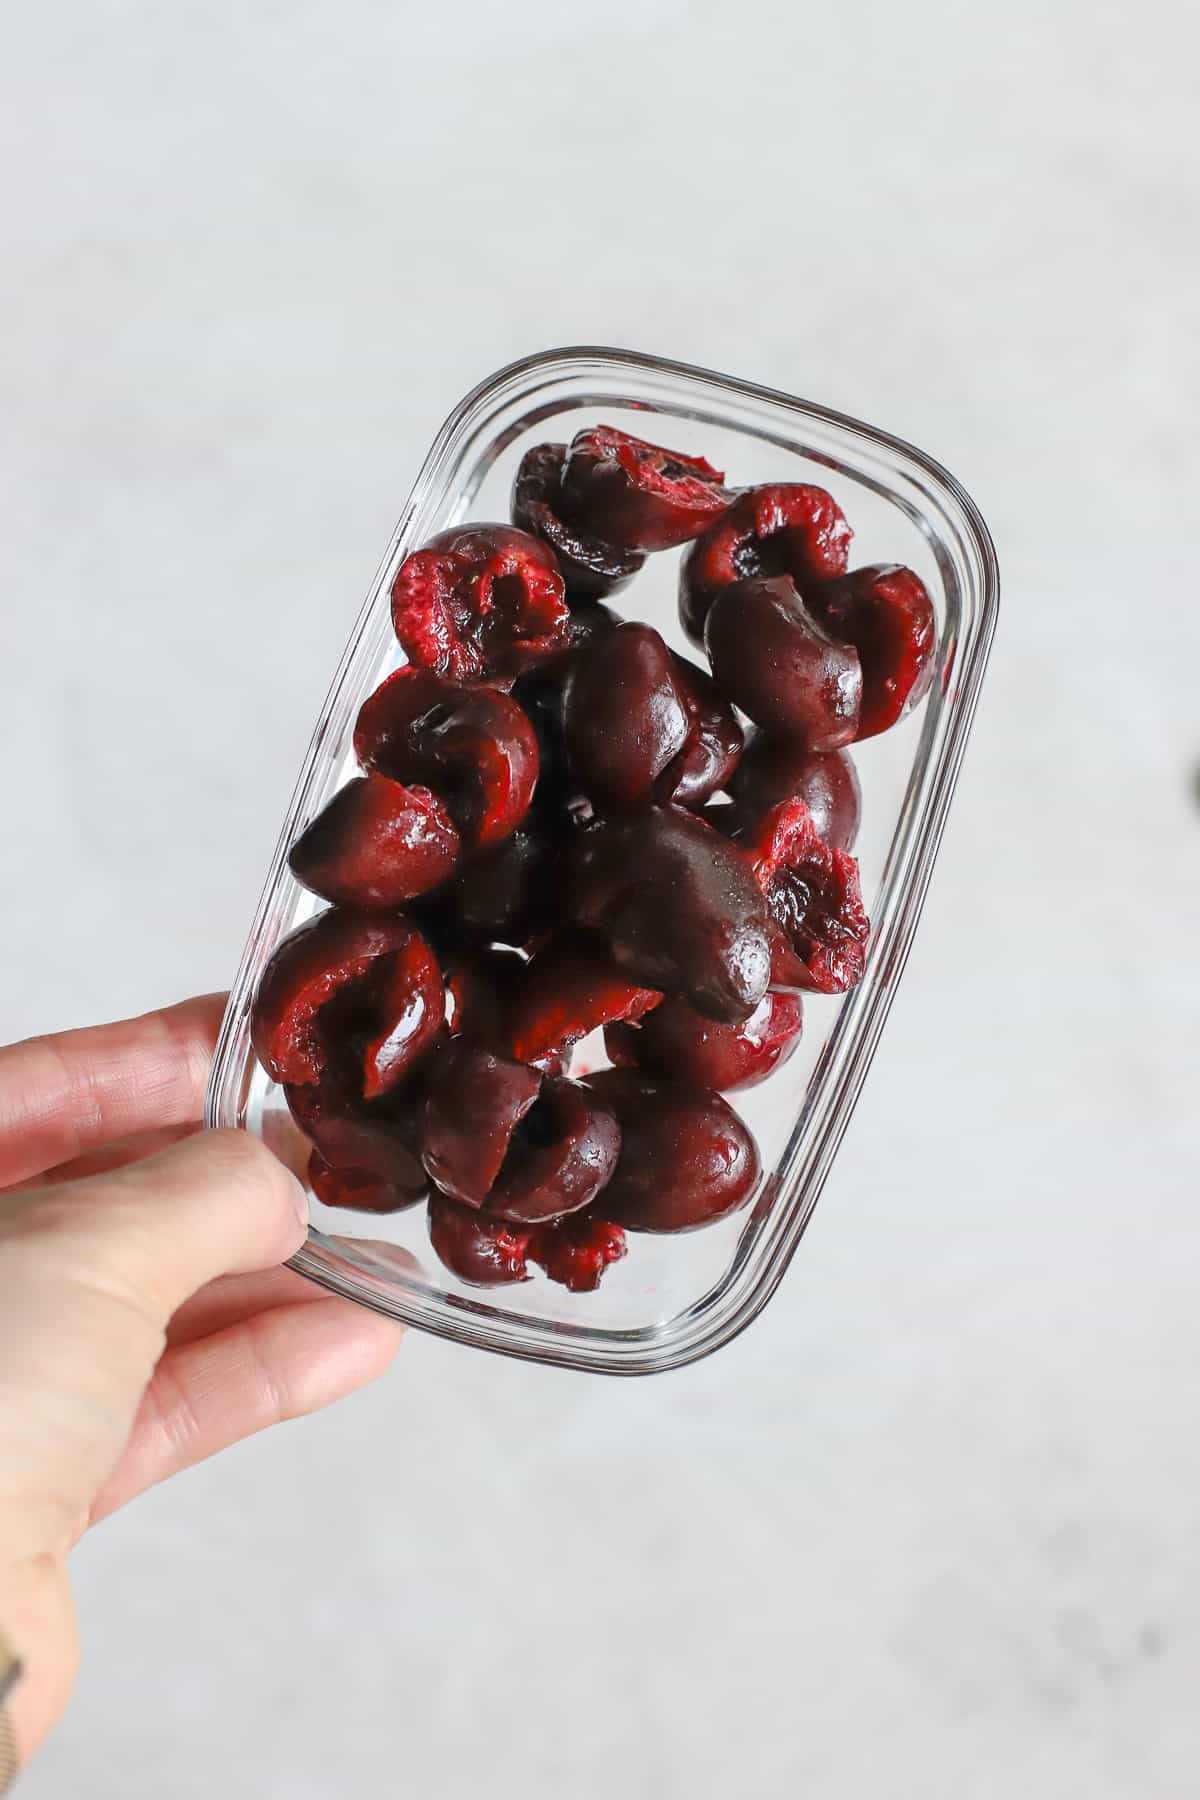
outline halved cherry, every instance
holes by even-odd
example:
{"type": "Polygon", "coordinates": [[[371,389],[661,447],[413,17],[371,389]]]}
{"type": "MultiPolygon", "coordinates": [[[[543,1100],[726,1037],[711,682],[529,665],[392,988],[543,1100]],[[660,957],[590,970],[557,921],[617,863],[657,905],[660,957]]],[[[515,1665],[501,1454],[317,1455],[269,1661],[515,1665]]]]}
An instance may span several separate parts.
{"type": "Polygon", "coordinates": [[[522,459],[513,487],[511,510],[514,525],[546,543],[555,554],[566,585],[567,598],[573,603],[586,603],[604,598],[624,587],[643,566],[646,554],[637,550],[623,549],[571,524],[564,515],[562,473],[567,451],[566,444],[548,443],[532,447],[522,459]]]}
{"type": "Polygon", "coordinates": [[[412,665],[458,681],[510,679],[557,651],[564,642],[568,618],[563,579],[552,551],[538,539],[504,524],[462,526],[440,533],[404,561],[393,583],[391,601],[395,632],[412,665]]]}
{"type": "Polygon", "coordinates": [[[749,1200],[759,1181],[761,1165],[755,1140],[736,1113],[718,1094],[627,1069],[608,1069],[588,1079],[587,1085],[615,1113],[622,1132],[622,1149],[617,1168],[605,1191],[604,1216],[630,1230],[669,1232],[697,1229],[740,1208],[749,1200]]]}
{"type": "Polygon", "coordinates": [[[696,807],[723,783],[736,764],[743,736],[733,711],[707,673],[671,651],[656,629],[631,621],[616,627],[571,660],[561,702],[562,731],[572,776],[597,811],[629,811],[656,799],[696,807]]]}
{"type": "Polygon", "coordinates": [[[508,1053],[523,1063],[557,1069],[575,1045],[597,1028],[616,1022],[640,1019],[661,1001],[661,992],[632,982],[614,962],[602,944],[581,933],[564,932],[539,948],[512,990],[508,1004],[505,1043],[508,1053]]]}
{"type": "Polygon", "coordinates": [[[742,757],[727,786],[736,810],[730,826],[751,833],[771,808],[791,798],[801,799],[808,806],[817,833],[830,847],[850,851],[857,835],[861,812],[861,793],[853,763],[846,751],[810,751],[800,744],[755,730],[748,738],[742,757]]]}
{"type": "Polygon", "coordinates": [[[769,992],[748,1019],[730,1024],[704,1018],[683,1000],[669,997],[638,1024],[614,1024],[605,1029],[605,1047],[613,1065],[639,1068],[648,1074],[726,1092],[756,1085],[791,1055],[799,1043],[803,1020],[801,996],[793,992],[769,992]]]}
{"type": "Polygon", "coordinates": [[[658,807],[632,817],[601,820],[580,833],[574,845],[567,905],[576,922],[602,933],[621,969],[645,986],[680,993],[707,1017],[733,1021],[748,1017],[762,1000],[770,981],[771,949],[768,912],[751,868],[741,850],[694,815],[676,807],[658,807]]]}
{"type": "Polygon", "coordinates": [[[852,531],[844,515],[826,490],[811,484],[768,484],[744,490],[726,511],[686,553],[680,568],[679,611],[684,629],[695,642],[702,642],[706,617],[718,593],[731,584],[754,577],[790,576],[803,594],[811,584],[841,575],[846,570],[852,531]]]}
{"type": "Polygon", "coordinates": [[[534,805],[541,816],[555,816],[560,824],[562,812],[587,812],[591,808],[581,795],[579,781],[570,766],[563,731],[563,696],[565,684],[576,660],[585,660],[622,622],[608,607],[597,604],[572,613],[568,650],[515,682],[512,695],[527,713],[536,735],[539,747],[540,771],[534,805]]]}
{"type": "Polygon", "coordinates": [[[730,501],[723,474],[702,459],[656,446],[615,428],[601,426],[579,432],[569,447],[562,473],[561,496],[573,522],[607,542],[627,549],[660,550],[691,540],[724,511],[730,501]]]}
{"type": "Polygon", "coordinates": [[[355,751],[362,765],[397,782],[427,785],[450,814],[467,847],[474,852],[504,840],[528,813],[538,776],[538,745],[531,723],[517,700],[488,686],[464,687],[424,670],[403,667],[384,682],[361,707],[354,734],[355,751]]]}
{"type": "Polygon", "coordinates": [[[591,1292],[597,1288],[607,1267],[624,1257],[627,1251],[625,1233],[621,1227],[585,1211],[534,1229],[528,1248],[529,1259],[541,1265],[549,1279],[575,1292],[591,1292]]]}
{"type": "Polygon", "coordinates": [[[620,1151],[620,1132],[613,1113],[582,1085],[560,1077],[546,1076],[537,1103],[515,1129],[501,1171],[485,1202],[488,1212],[522,1223],[540,1223],[562,1218],[591,1205],[613,1175],[620,1151]]]}
{"type": "Polygon", "coordinates": [[[307,888],[334,903],[359,908],[394,908],[438,886],[450,876],[461,858],[461,837],[447,810],[428,788],[407,786],[374,772],[353,779],[342,788],[292,845],[288,861],[294,875],[307,888]]]}
{"type": "MultiPolygon", "coordinates": [[[[557,916],[564,841],[570,825],[554,822],[536,806],[513,836],[494,849],[467,862],[456,878],[433,895],[420,911],[438,915],[445,926],[451,924],[460,938],[526,946],[545,934],[557,916]]],[[[438,941],[436,927],[430,933],[438,941]]]]}
{"type": "Polygon", "coordinates": [[[563,732],[572,769],[584,792],[600,811],[627,809],[645,803],[654,785],[687,745],[692,721],[672,654],[656,629],[631,621],[622,624],[583,654],[573,657],[562,695],[563,732]]]}
{"type": "MultiPolygon", "coordinates": [[[[806,804],[794,799],[772,808],[743,841],[771,913],[791,949],[791,974],[798,986],[829,995],[854,987],[862,977],[870,927],[862,902],[857,861],[852,856],[821,841],[806,804]]],[[[775,985],[782,985],[777,964],[775,985]]]]}
{"type": "Polygon", "coordinates": [[[892,726],[925,695],[932,677],[936,630],[934,607],[924,584],[912,570],[898,565],[867,566],[812,590],[810,605],[831,635],[854,646],[861,660],[863,683],[861,711],[857,735],[860,740],[877,734],[892,726]]]}
{"type": "Polygon", "coordinates": [[[667,770],[659,790],[660,796],[690,809],[702,807],[712,794],[726,786],[738,764],[745,738],[731,706],[709,675],[684,657],[673,655],[675,674],[689,717],[689,730],[683,748],[667,770]]]}
{"type": "Polygon", "coordinates": [[[535,1223],[559,1217],[589,1205],[610,1177],[619,1153],[620,1135],[610,1111],[578,1084],[534,1070],[463,1038],[456,1040],[440,1055],[424,1108],[422,1136],[424,1166],[439,1188],[456,1200],[520,1222],[535,1223]]]}
{"type": "Polygon", "coordinates": [[[498,944],[461,945],[444,960],[448,1001],[448,1024],[452,1036],[463,1036],[502,1052],[507,1047],[510,1015],[519,996],[523,993],[528,963],[521,951],[498,944]]]}
{"type": "Polygon", "coordinates": [[[542,1087],[542,1074],[462,1037],[439,1055],[437,1069],[426,1100],[422,1126],[422,1155],[427,1172],[442,1191],[461,1203],[481,1207],[498,1177],[516,1127],[537,1100],[542,1087]]]}
{"type": "Polygon", "coordinates": [[[477,1286],[507,1285],[530,1279],[526,1258],[532,1232],[530,1227],[522,1228],[506,1220],[489,1216],[435,1192],[429,1200],[428,1221],[432,1247],[444,1265],[466,1283],[477,1286]]]}
{"type": "Polygon", "coordinates": [[[385,1181],[374,1170],[359,1168],[335,1168],[324,1161],[319,1152],[313,1150],[308,1167],[308,1181],[315,1195],[324,1205],[334,1208],[378,1214],[390,1214],[407,1209],[428,1197],[430,1189],[427,1180],[419,1192],[411,1193],[385,1181]]]}
{"type": "MultiPolygon", "coordinates": [[[[377,1100],[365,1101],[355,1092],[353,1082],[343,1074],[328,1073],[314,1084],[284,1087],[284,1094],[292,1116],[314,1146],[323,1166],[337,1173],[354,1171],[364,1187],[368,1179],[393,1198],[388,1205],[370,1206],[364,1210],[395,1210],[425,1198],[430,1184],[419,1155],[420,1110],[424,1093],[420,1068],[398,1086],[377,1100]]],[[[351,1204],[348,1200],[329,1204],[351,1204]]]]}
{"type": "Polygon", "coordinates": [[[312,1085],[328,1072],[352,1083],[365,1099],[373,1099],[399,1084],[438,1035],[444,1020],[444,988],[437,960],[423,937],[406,919],[334,909],[307,921],[279,945],[260,977],[252,1011],[252,1042],[262,1064],[276,1081],[297,1086],[312,1085]]]}
{"type": "Polygon", "coordinates": [[[790,576],[748,579],[721,590],[707,616],[705,640],[715,679],[726,695],[764,729],[819,750],[838,748],[854,739],[859,726],[863,674],[856,649],[829,636],[803,600],[790,576]]]}

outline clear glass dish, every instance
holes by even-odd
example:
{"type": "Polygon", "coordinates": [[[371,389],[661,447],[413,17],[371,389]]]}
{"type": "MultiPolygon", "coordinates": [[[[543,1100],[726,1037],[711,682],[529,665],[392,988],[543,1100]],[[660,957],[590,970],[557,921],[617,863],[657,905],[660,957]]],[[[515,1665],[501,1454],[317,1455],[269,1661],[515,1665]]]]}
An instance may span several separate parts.
{"type": "MultiPolygon", "coordinates": [[[[279,941],[321,905],[290,876],[285,856],[292,841],[353,772],[352,727],[360,702],[402,661],[390,622],[389,589],[401,559],[435,532],[464,520],[507,520],[510,484],[521,456],[534,442],[568,439],[585,423],[612,423],[712,461],[736,484],[813,479],[831,490],[854,527],[851,564],[900,561],[918,571],[935,602],[939,630],[935,676],[928,700],[890,732],[852,748],[863,790],[863,822],[856,850],[873,931],[864,980],[844,998],[807,997],[801,1049],[765,1083],[732,1099],[758,1138],[766,1177],[753,1208],[701,1231],[670,1237],[631,1235],[629,1255],[608,1270],[599,1291],[576,1296],[542,1276],[499,1291],[467,1287],[443,1268],[430,1250],[422,1207],[385,1218],[330,1211],[314,1200],[309,1238],[292,1265],[322,1286],[430,1332],[481,1348],[595,1373],[646,1374],[681,1366],[721,1347],[751,1322],[771,1297],[801,1239],[853,1110],[904,966],[929,880],[982,681],[998,609],[998,570],[988,530],[974,504],[947,472],[921,452],[868,425],[746,382],[631,352],[583,348],[547,352],[510,365],[480,385],[454,409],[432,446],[354,629],[314,732],[230,997],[208,1089],[207,1123],[256,1130],[300,1173],[307,1147],[250,1047],[249,1013],[257,977],[279,941]]],[[[655,625],[675,648],[688,650],[675,616],[678,551],[652,555],[635,583],[614,598],[618,612],[655,625]]]]}

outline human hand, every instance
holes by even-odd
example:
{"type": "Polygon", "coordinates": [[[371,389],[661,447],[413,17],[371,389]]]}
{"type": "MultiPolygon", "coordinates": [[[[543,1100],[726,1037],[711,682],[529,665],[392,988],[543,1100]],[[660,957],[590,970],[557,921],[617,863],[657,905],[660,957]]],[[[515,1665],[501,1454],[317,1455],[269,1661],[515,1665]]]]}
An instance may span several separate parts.
{"type": "Polygon", "coordinates": [[[400,1329],[388,1320],[333,1297],[279,1266],[304,1241],[308,1201],[292,1174],[251,1133],[199,1131],[204,1085],[224,998],[211,995],[133,1020],[0,1047],[0,1634],[23,1660],[25,1673],[8,1702],[22,1762],[39,1743],[66,1703],[79,1656],[65,1557],[84,1530],[147,1487],[268,1425],[314,1410],[380,1374],[397,1347],[400,1329]]]}

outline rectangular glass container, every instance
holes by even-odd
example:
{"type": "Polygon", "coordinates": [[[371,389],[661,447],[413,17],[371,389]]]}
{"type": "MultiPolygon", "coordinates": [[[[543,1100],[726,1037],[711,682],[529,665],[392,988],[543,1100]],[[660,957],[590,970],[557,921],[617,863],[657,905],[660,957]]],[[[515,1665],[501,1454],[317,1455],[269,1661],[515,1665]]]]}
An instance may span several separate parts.
{"type": "MultiPolygon", "coordinates": [[[[703,1230],[674,1236],[631,1235],[629,1253],[591,1294],[574,1295],[543,1277],[486,1291],[462,1284],[432,1255],[422,1207],[385,1217],[329,1211],[314,1200],[310,1236],[292,1266],[321,1285],[410,1324],[479,1348],[593,1372],[642,1375],[681,1366],[723,1346],[755,1318],[780,1283],[820,1194],[871,1061],[912,941],[983,678],[998,607],[998,570],[990,537],[976,506],[947,472],[921,451],[849,417],[743,381],[632,352],[583,347],[542,353],[500,370],[457,405],[432,445],[343,655],[304,762],[232,990],[209,1084],[207,1122],[257,1131],[299,1172],[306,1151],[278,1089],[253,1057],[249,1033],[250,1004],[260,972],[280,940],[324,904],[298,885],[286,865],[288,846],[356,769],[350,740],[360,702],[403,660],[390,621],[389,590],[401,560],[436,532],[466,520],[507,520],[510,487],[520,458],[534,443],[569,439],[586,424],[607,423],[710,459],[735,487],[770,481],[815,481],[831,490],[854,528],[851,565],[899,561],[917,570],[934,601],[939,632],[929,697],[897,727],[852,749],[863,791],[863,818],[856,850],[872,932],[864,979],[845,997],[806,996],[802,1047],[770,1080],[731,1099],[759,1140],[765,1180],[751,1209],[703,1230]]],[[[657,554],[613,603],[620,614],[653,624],[675,648],[695,655],[677,625],[675,597],[679,551],[657,554]]]]}

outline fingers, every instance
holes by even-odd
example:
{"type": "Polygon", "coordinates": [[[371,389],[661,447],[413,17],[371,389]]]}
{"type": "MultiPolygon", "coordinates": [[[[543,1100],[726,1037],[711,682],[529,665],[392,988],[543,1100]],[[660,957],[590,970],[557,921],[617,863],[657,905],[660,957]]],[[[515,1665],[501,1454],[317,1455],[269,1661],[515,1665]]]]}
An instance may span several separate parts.
{"type": "MultiPolygon", "coordinates": [[[[99,1146],[15,1185],[16,1192],[78,1180],[112,1171],[160,1152],[204,1128],[198,1119],[189,1122],[137,1133],[99,1146]]],[[[0,1200],[13,1190],[0,1188],[0,1200]]]]}
{"type": "Polygon", "coordinates": [[[122,1022],[42,1037],[0,1048],[0,1188],[19,1183],[111,1139],[154,1128],[185,1123],[200,1118],[208,1068],[224,1005],[224,996],[210,995],[122,1022]]]}
{"type": "Polygon", "coordinates": [[[391,1361],[403,1333],[400,1326],[357,1305],[311,1289],[312,1297],[283,1304],[165,1352],[140,1408],[126,1448],[114,1472],[97,1496],[89,1522],[95,1522],[155,1483],[268,1426],[317,1410],[379,1376],[391,1361]]]}
{"type": "MultiPolygon", "coordinates": [[[[216,1277],[273,1267],[292,1255],[305,1238],[308,1204],[304,1189],[259,1139],[243,1131],[203,1131],[163,1152],[105,1175],[36,1190],[9,1203],[14,1209],[12,1231],[23,1241],[33,1237],[70,1282],[119,1298],[162,1331],[183,1302],[216,1277]]],[[[0,1230],[8,1229],[8,1215],[0,1212],[0,1230]]]]}
{"type": "Polygon", "coordinates": [[[299,1301],[315,1301],[327,1297],[324,1290],[288,1268],[277,1268],[250,1274],[223,1277],[207,1285],[177,1311],[167,1328],[166,1341],[168,1349],[192,1342],[256,1314],[299,1301]]]}

